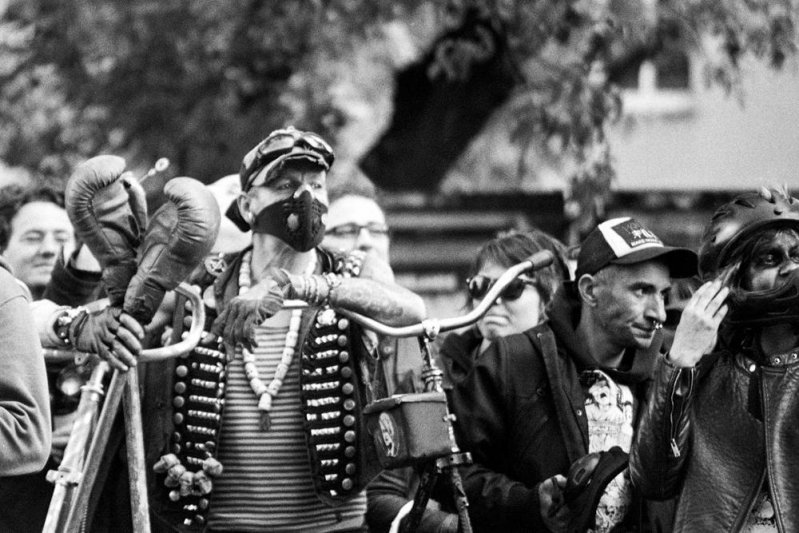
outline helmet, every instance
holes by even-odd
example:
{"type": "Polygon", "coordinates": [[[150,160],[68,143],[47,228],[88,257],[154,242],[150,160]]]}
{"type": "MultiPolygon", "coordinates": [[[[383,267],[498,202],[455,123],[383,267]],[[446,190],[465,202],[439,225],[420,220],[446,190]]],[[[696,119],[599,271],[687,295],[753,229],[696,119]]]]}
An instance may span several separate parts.
{"type": "Polygon", "coordinates": [[[699,252],[699,275],[706,280],[716,276],[719,270],[728,264],[736,251],[754,233],[768,227],[793,225],[799,228],[799,200],[790,196],[785,190],[762,188],[759,192],[745,193],[738,196],[730,202],[722,206],[715,212],[709,225],[704,231],[699,252]]]}
{"type": "MultiPolygon", "coordinates": [[[[716,211],[704,233],[699,253],[699,264],[700,276],[706,280],[717,276],[720,270],[732,263],[740,251],[756,233],[768,228],[791,227],[799,228],[799,200],[790,196],[786,190],[762,188],[759,192],[746,193],[738,196],[730,202],[722,206],[716,211]]],[[[750,326],[799,321],[799,272],[795,271],[785,283],[771,289],[759,291],[746,290],[739,287],[732,287],[729,299],[730,311],[726,321],[734,325],[750,326]]]]}
{"type": "Polygon", "coordinates": [[[735,287],[731,292],[728,300],[730,309],[727,320],[730,325],[737,326],[763,326],[780,323],[790,323],[799,321],[799,270],[794,270],[789,276],[785,283],[771,289],[759,291],[748,291],[735,287]]]}

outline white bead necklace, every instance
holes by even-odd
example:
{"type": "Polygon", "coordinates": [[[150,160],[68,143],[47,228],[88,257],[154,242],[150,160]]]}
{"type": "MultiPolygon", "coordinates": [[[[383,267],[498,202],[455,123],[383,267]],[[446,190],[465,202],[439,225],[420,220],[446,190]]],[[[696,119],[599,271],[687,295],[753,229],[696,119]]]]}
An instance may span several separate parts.
{"type": "MultiPolygon", "coordinates": [[[[294,309],[291,315],[280,362],[277,366],[273,377],[268,386],[260,377],[255,360],[255,355],[241,345],[237,345],[236,350],[241,356],[244,367],[245,375],[253,392],[259,399],[258,408],[261,413],[261,430],[268,431],[271,425],[269,413],[272,407],[272,402],[279,392],[294,357],[298,341],[302,315],[302,309],[294,309]]],[[[239,285],[238,295],[243,295],[251,288],[251,263],[252,251],[250,250],[243,255],[238,279],[239,285]]],[[[305,275],[309,276],[313,273],[316,261],[316,257],[307,267],[305,275]]]]}

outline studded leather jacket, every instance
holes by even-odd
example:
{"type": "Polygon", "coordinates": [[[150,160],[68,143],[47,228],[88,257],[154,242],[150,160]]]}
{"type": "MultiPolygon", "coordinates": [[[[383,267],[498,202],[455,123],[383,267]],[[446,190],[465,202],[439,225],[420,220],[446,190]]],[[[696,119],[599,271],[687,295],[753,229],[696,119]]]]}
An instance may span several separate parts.
{"type": "MultiPolygon", "coordinates": [[[[379,471],[379,465],[370,439],[358,413],[373,394],[384,395],[386,390],[367,390],[378,365],[367,353],[361,328],[326,306],[316,311],[304,312],[300,328],[300,357],[301,403],[307,421],[305,428],[312,475],[318,498],[332,508],[358,494],[379,471]],[[332,365],[338,370],[333,373],[327,371],[332,365]]],[[[143,419],[154,421],[144,429],[148,469],[164,454],[172,452],[190,472],[208,471],[206,459],[214,456],[224,413],[225,372],[229,359],[219,345],[197,346],[188,356],[159,365],[148,364],[143,419]]],[[[158,518],[184,531],[198,531],[204,528],[205,518],[213,500],[213,494],[180,494],[180,486],[165,487],[165,475],[152,475],[148,472],[151,507],[158,518]]],[[[226,258],[231,263],[220,275],[207,277],[201,288],[206,294],[207,327],[214,320],[217,311],[237,294],[237,275],[241,260],[241,254],[226,258]]],[[[357,275],[347,258],[319,250],[318,257],[323,272],[357,275]]],[[[378,378],[372,384],[381,389],[381,383],[378,378]]],[[[177,316],[175,326],[183,323],[177,316]]]]}
{"type": "Polygon", "coordinates": [[[799,531],[799,456],[796,451],[799,440],[799,354],[764,357],[749,350],[724,350],[706,356],[695,369],[676,369],[661,361],[631,456],[630,466],[633,481],[645,496],[657,499],[680,495],[675,518],[675,531],[738,531],[744,526],[761,491],[765,489],[770,495],[778,530],[784,532],[799,531]]]}

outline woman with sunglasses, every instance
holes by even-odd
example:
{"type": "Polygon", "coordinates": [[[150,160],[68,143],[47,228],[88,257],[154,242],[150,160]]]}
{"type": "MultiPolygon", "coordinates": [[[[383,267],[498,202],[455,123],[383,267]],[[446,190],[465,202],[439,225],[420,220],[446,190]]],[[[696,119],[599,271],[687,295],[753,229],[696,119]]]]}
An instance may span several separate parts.
{"type": "Polygon", "coordinates": [[[440,358],[449,381],[456,383],[464,379],[476,358],[497,338],[525,331],[537,325],[545,316],[545,309],[559,285],[569,277],[565,246],[556,239],[539,230],[534,229],[527,232],[508,232],[489,241],[482,246],[471,266],[466,286],[468,294],[467,306],[471,308],[485,296],[497,279],[507,268],[523,261],[538,251],[551,250],[557,259],[548,267],[536,271],[533,275],[519,277],[507,287],[482,319],[476,323],[475,327],[462,333],[453,333],[445,338],[440,348],[440,358]]]}
{"type": "MultiPolygon", "coordinates": [[[[485,316],[472,328],[462,333],[453,333],[445,338],[439,353],[440,363],[445,373],[445,389],[449,395],[454,383],[462,382],[480,354],[498,337],[522,332],[537,325],[544,316],[546,307],[558,286],[569,277],[564,244],[537,229],[525,233],[515,232],[505,233],[485,243],[478,252],[466,284],[468,295],[467,307],[471,307],[483,298],[496,280],[507,268],[523,261],[537,252],[546,249],[552,251],[557,258],[551,266],[536,271],[534,277],[526,276],[515,280],[505,289],[485,316]]],[[[398,532],[403,517],[410,511],[418,479],[411,468],[383,471],[369,486],[367,520],[372,532],[398,532]]],[[[456,533],[458,529],[458,516],[451,499],[451,489],[439,483],[418,528],[418,533],[456,533]]],[[[419,383],[411,385],[406,380],[401,385],[419,392],[423,389],[419,383]]]]}

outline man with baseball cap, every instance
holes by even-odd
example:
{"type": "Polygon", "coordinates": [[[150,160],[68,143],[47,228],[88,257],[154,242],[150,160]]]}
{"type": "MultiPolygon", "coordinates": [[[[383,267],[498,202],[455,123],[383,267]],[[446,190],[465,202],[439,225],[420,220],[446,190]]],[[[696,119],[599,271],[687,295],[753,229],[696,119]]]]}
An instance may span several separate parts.
{"type": "Polygon", "coordinates": [[[363,531],[366,506],[365,485],[379,470],[359,410],[385,389],[371,344],[360,326],[338,312],[343,308],[399,327],[423,320],[425,307],[420,297],[379,277],[388,267],[374,263],[380,259],[356,251],[348,254],[330,253],[318,247],[324,236],[328,206],[327,175],[335,159],[330,145],[315,133],[287,128],[272,132],[244,157],[240,173],[241,193],[227,212],[243,231],[252,231],[252,243],[241,252],[216,260],[202,288],[209,334],[175,369],[161,404],[173,407],[166,422],[171,426],[158,446],[155,481],[160,491],[151,504],[159,524],[182,530],[229,531],[363,531]],[[306,308],[283,309],[286,299],[305,301],[306,308]]]}
{"type": "Polygon", "coordinates": [[[473,454],[474,464],[463,475],[475,531],[607,531],[643,520],[644,507],[634,493],[625,467],[637,417],[662,340],[661,327],[666,318],[664,301],[674,277],[687,277],[696,274],[697,258],[690,250],[665,246],[655,234],[632,218],[618,218],[603,222],[582,242],[574,281],[566,282],[549,305],[547,321],[523,333],[498,339],[478,360],[468,379],[455,390],[454,406],[458,418],[459,444],[473,454]],[[567,487],[567,474],[574,467],[567,487]]]}

